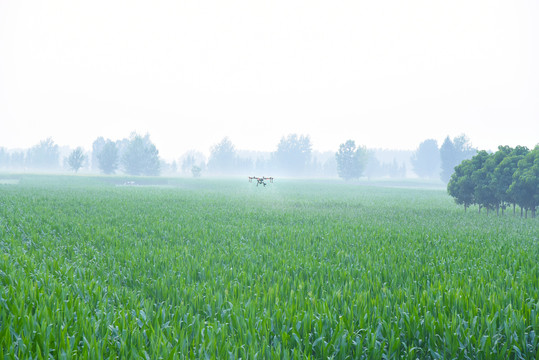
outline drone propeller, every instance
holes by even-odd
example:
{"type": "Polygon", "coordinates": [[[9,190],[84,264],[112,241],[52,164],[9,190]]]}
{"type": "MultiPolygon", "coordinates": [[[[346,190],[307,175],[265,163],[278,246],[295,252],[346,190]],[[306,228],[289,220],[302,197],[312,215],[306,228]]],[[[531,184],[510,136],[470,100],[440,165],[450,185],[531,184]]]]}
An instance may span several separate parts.
{"type": "Polygon", "coordinates": [[[272,177],[261,177],[249,176],[248,178],[250,183],[253,180],[257,180],[257,187],[259,183],[260,184],[264,184],[264,186],[266,185],[265,180],[269,180],[271,184],[272,183],[273,183],[274,178],[272,177]]]}

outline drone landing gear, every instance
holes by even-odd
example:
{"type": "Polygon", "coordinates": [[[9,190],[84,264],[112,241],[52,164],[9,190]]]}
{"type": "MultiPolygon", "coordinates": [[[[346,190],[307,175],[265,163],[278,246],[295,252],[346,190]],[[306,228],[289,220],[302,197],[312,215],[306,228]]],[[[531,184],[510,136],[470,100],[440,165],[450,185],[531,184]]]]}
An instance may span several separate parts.
{"type": "Polygon", "coordinates": [[[252,182],[252,180],[256,180],[256,182],[257,188],[261,183],[265,188],[267,184],[266,181],[267,180],[269,180],[271,184],[272,182],[273,184],[273,178],[271,177],[249,177],[249,182],[252,182]]]}

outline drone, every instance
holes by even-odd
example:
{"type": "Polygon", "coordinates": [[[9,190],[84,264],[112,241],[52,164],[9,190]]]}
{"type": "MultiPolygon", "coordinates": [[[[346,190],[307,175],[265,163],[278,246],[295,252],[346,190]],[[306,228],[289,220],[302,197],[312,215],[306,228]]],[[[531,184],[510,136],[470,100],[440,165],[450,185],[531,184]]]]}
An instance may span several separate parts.
{"type": "Polygon", "coordinates": [[[267,185],[266,180],[269,180],[271,184],[272,182],[273,184],[273,177],[249,177],[249,182],[252,182],[252,180],[256,180],[257,182],[257,188],[259,184],[261,184],[265,187],[267,185]]]}

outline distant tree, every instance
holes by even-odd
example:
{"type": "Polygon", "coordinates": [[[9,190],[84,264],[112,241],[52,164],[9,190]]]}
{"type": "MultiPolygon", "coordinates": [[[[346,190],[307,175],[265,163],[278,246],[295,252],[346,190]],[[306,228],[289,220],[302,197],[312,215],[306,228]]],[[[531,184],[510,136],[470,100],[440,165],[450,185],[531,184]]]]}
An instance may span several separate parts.
{"type": "Polygon", "coordinates": [[[338,151],[335,155],[337,166],[337,170],[338,176],[345,180],[357,179],[362,175],[366,165],[368,157],[367,151],[365,147],[356,147],[354,140],[347,140],[345,143],[341,144],[338,151]]]}
{"type": "Polygon", "coordinates": [[[126,173],[132,175],[136,175],[157,176],[160,172],[160,166],[159,153],[154,144],[150,141],[149,134],[147,134],[143,137],[135,133],[132,133],[122,158],[122,164],[126,173]]]}
{"type": "MultiPolygon", "coordinates": [[[[105,174],[114,174],[118,168],[119,164],[119,155],[116,143],[108,139],[101,145],[99,151],[96,155],[96,157],[99,169],[105,174]]],[[[96,149],[94,146],[94,152],[96,149]]]]}
{"type": "Polygon", "coordinates": [[[236,151],[234,146],[228,137],[225,137],[221,142],[213,146],[211,150],[210,156],[208,162],[208,170],[213,173],[218,174],[231,173],[235,172],[236,162],[237,158],[236,151]]]}
{"type": "Polygon", "coordinates": [[[390,177],[391,178],[405,178],[406,174],[406,168],[405,163],[401,163],[400,166],[396,158],[394,158],[392,163],[386,164],[385,163],[383,167],[384,169],[384,173],[390,177]]]}
{"type": "Polygon", "coordinates": [[[69,156],[67,160],[67,162],[69,166],[74,172],[78,172],[78,171],[83,165],[86,159],[86,157],[82,148],[78,147],[72,151],[69,156]]]}
{"type": "Polygon", "coordinates": [[[42,140],[39,144],[34,146],[28,150],[26,158],[27,164],[29,167],[37,169],[46,169],[53,170],[58,169],[59,165],[59,148],[50,137],[45,140],[42,140]]]}
{"type": "Polygon", "coordinates": [[[193,165],[191,169],[192,176],[196,178],[199,178],[201,175],[202,170],[201,167],[197,166],[198,165],[193,165]]]}
{"type": "Polygon", "coordinates": [[[286,174],[291,175],[304,175],[311,158],[312,147],[309,136],[291,134],[286,137],[282,137],[278,145],[277,150],[274,154],[274,160],[277,167],[286,174]]]}
{"type": "MultiPolygon", "coordinates": [[[[331,156],[326,159],[322,164],[322,175],[328,177],[334,177],[338,175],[337,168],[337,162],[335,156],[331,156]]],[[[368,155],[367,153],[367,158],[366,163],[368,160],[368,155]]]]}
{"type": "Polygon", "coordinates": [[[10,154],[10,167],[14,169],[20,169],[24,167],[25,163],[25,153],[22,151],[16,151],[10,154]]]}
{"type": "Polygon", "coordinates": [[[441,170],[441,178],[444,182],[448,182],[456,166],[466,159],[470,159],[477,151],[477,149],[473,148],[470,143],[468,138],[464,135],[453,138],[453,142],[448,136],[440,148],[441,170]]]}
{"type": "Polygon", "coordinates": [[[248,157],[237,156],[236,161],[235,169],[239,172],[244,174],[247,173],[251,173],[253,170],[255,165],[252,159],[248,157]]]}
{"type": "Polygon", "coordinates": [[[382,165],[376,156],[376,154],[371,150],[368,151],[368,152],[366,168],[365,169],[365,174],[369,179],[373,178],[377,178],[383,176],[383,169],[382,165]]]}
{"type": "Polygon", "coordinates": [[[453,141],[454,144],[458,154],[463,160],[468,159],[474,156],[478,151],[478,149],[473,147],[471,143],[469,138],[464,134],[461,134],[461,135],[454,138],[453,141]]]}
{"type": "Polygon", "coordinates": [[[433,139],[427,139],[421,143],[416,151],[412,156],[411,161],[414,172],[420,177],[431,178],[435,178],[439,177],[440,169],[440,152],[437,141],[433,139]]]}
{"type": "Polygon", "coordinates": [[[178,167],[177,168],[177,163],[174,159],[170,166],[170,172],[173,174],[177,173],[178,167]]]}
{"type": "Polygon", "coordinates": [[[519,162],[516,170],[513,176],[513,183],[510,185],[509,190],[510,195],[513,196],[519,206],[526,211],[526,217],[529,209],[532,213],[532,217],[535,217],[536,209],[539,205],[539,144],[534,149],[525,155],[519,162]]]}
{"type": "Polygon", "coordinates": [[[0,147],[0,168],[5,168],[9,167],[10,163],[10,156],[6,149],[2,147],[0,147]]]}
{"type": "Polygon", "coordinates": [[[91,165],[92,170],[96,171],[101,170],[98,157],[99,155],[102,151],[104,147],[106,142],[104,138],[102,137],[98,137],[92,144],[91,165]]]}
{"type": "Polygon", "coordinates": [[[181,169],[182,173],[189,174],[191,170],[195,165],[201,168],[201,170],[204,168],[206,160],[204,154],[198,151],[193,150],[189,150],[184,154],[180,157],[181,169]]]}
{"type": "Polygon", "coordinates": [[[450,179],[452,175],[455,170],[455,168],[459,163],[457,158],[455,146],[451,139],[447,136],[440,148],[440,152],[441,166],[442,170],[441,173],[441,177],[442,181],[446,182],[450,179]]]}

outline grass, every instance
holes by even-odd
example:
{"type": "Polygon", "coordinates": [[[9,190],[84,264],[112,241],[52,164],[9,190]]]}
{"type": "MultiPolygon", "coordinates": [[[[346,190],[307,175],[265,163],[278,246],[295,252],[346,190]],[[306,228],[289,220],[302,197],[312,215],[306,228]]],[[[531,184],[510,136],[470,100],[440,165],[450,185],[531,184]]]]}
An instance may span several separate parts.
{"type": "Polygon", "coordinates": [[[0,356],[7,359],[38,358],[140,358],[159,359],[208,358],[212,359],[359,358],[430,359],[442,358],[473,359],[537,358],[539,343],[539,220],[463,212],[442,189],[398,188],[316,181],[278,181],[263,189],[243,180],[135,178],[136,186],[117,186],[133,179],[117,177],[49,176],[22,175],[14,185],[0,185],[0,356]]]}

